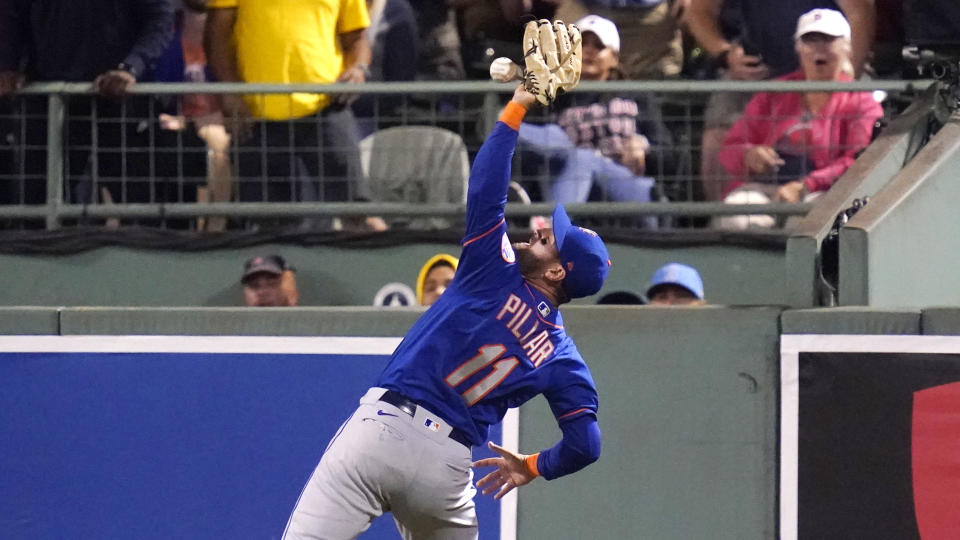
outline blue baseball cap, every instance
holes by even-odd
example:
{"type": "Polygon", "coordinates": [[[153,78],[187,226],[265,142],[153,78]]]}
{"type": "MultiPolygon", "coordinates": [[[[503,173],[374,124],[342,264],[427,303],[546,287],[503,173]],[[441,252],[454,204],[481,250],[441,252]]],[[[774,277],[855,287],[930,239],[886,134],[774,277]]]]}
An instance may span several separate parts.
{"type": "Polygon", "coordinates": [[[600,290],[608,274],[611,263],[607,249],[598,234],[594,231],[573,225],[563,206],[558,204],[553,213],[553,232],[560,255],[561,262],[566,272],[563,284],[564,290],[570,298],[578,298],[593,295],[600,290]]]}
{"type": "Polygon", "coordinates": [[[651,292],[658,286],[668,284],[676,285],[684,288],[688,290],[700,300],[704,300],[704,289],[701,277],[696,269],[690,266],[679,263],[668,263],[656,270],[651,279],[651,284],[646,293],[648,298],[651,296],[651,292]]]}

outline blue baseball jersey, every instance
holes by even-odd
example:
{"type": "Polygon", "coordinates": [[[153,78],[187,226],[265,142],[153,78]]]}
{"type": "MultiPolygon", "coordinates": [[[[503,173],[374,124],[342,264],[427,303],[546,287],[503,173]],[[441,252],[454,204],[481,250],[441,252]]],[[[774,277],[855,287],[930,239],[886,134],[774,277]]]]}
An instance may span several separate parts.
{"type": "Polygon", "coordinates": [[[571,339],[565,333],[561,314],[541,292],[524,281],[508,236],[504,214],[511,162],[518,132],[503,122],[498,122],[476,156],[470,175],[467,204],[466,228],[459,265],[450,286],[408,332],[378,380],[378,386],[402,393],[436,413],[469,436],[475,446],[486,441],[489,426],[500,421],[509,407],[516,407],[542,392],[559,422],[597,415],[598,397],[593,378],[571,339]]]}

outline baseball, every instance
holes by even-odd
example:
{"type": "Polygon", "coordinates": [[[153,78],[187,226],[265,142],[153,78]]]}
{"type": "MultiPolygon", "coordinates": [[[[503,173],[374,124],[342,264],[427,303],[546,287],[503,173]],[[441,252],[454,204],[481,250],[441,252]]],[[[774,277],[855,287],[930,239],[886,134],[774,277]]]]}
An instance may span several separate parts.
{"type": "Polygon", "coordinates": [[[492,80],[500,82],[508,82],[522,79],[520,67],[516,65],[513,61],[505,57],[498,57],[490,65],[490,75],[492,80]]]}

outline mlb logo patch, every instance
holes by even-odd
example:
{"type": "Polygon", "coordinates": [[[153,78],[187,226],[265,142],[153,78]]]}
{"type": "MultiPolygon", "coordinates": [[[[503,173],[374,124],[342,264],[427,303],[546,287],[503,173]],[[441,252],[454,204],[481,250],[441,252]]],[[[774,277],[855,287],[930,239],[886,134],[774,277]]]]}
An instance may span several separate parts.
{"type": "Polygon", "coordinates": [[[428,418],[425,422],[425,427],[435,432],[439,431],[440,427],[439,423],[433,420],[428,418]]]}
{"type": "Polygon", "coordinates": [[[508,263],[514,263],[516,260],[515,254],[509,239],[506,233],[503,233],[501,243],[501,255],[503,260],[508,263]]]}
{"type": "Polygon", "coordinates": [[[540,302],[538,305],[538,310],[542,317],[546,317],[551,313],[551,309],[550,308],[546,303],[547,302],[540,302]]]}

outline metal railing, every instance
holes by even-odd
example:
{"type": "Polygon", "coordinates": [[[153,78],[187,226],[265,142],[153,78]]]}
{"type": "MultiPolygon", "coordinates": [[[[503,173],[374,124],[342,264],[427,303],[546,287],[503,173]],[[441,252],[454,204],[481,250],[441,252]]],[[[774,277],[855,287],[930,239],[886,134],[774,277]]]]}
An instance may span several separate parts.
{"type": "MultiPolygon", "coordinates": [[[[390,217],[460,217],[465,211],[462,203],[319,202],[315,200],[256,202],[232,202],[233,196],[202,202],[153,196],[164,179],[151,176],[146,179],[151,194],[147,201],[106,201],[94,190],[83,199],[72,195],[78,163],[70,163],[70,107],[75,100],[95,102],[91,83],[36,83],[23,88],[15,98],[13,112],[0,117],[0,121],[21,122],[20,129],[37,119],[20,118],[27,108],[16,108],[24,99],[45,100],[42,116],[46,123],[44,146],[28,145],[23,139],[6,150],[11,156],[18,152],[23,162],[26,152],[43,153],[43,200],[27,204],[23,197],[0,205],[0,219],[42,219],[46,229],[60,228],[64,220],[96,218],[232,218],[291,217],[329,218],[371,215],[390,217]]],[[[679,136],[680,152],[686,156],[688,168],[672,180],[682,185],[681,196],[667,202],[608,202],[569,205],[572,214],[609,218],[651,216],[691,218],[743,214],[766,214],[783,217],[802,215],[812,207],[808,203],[788,204],[737,205],[698,201],[693,188],[700,178],[693,159],[703,119],[698,115],[708,94],[721,92],[879,91],[910,96],[929,85],[928,81],[789,82],[681,81],[647,81],[583,82],[575,92],[624,93],[647,93],[661,96],[677,110],[663,116],[679,136]]],[[[504,100],[513,91],[510,85],[479,81],[469,82],[369,83],[361,85],[193,83],[141,83],[130,88],[128,101],[143,97],[172,101],[173,118],[183,114],[182,95],[325,93],[331,95],[375,96],[374,111],[383,97],[392,96],[403,101],[395,114],[374,115],[374,130],[384,122],[403,125],[422,124],[452,127],[467,143],[471,156],[494,121],[504,100]]],[[[157,148],[120,147],[118,159],[133,161],[141,159],[140,150],[152,168],[158,160],[171,159],[182,161],[187,150],[179,137],[178,144],[169,154],[158,155],[157,148]]],[[[509,204],[508,215],[513,217],[547,215],[553,204],[535,201],[532,205],[509,204]]],[[[26,165],[20,162],[20,168],[4,174],[0,169],[0,179],[15,183],[39,180],[26,174],[26,165]]],[[[184,178],[181,167],[176,178],[182,194],[184,184],[205,184],[210,180],[184,178]]],[[[100,149],[94,128],[86,150],[95,157],[100,149]]],[[[154,122],[160,110],[151,103],[144,121],[154,122]]],[[[123,194],[133,179],[120,176],[123,194]]],[[[118,121],[137,121],[120,113],[118,121]]],[[[90,116],[96,124],[96,105],[90,116]]],[[[188,151],[207,152],[205,148],[195,148],[188,151]]],[[[26,187],[19,185],[21,196],[26,187]]]]}

